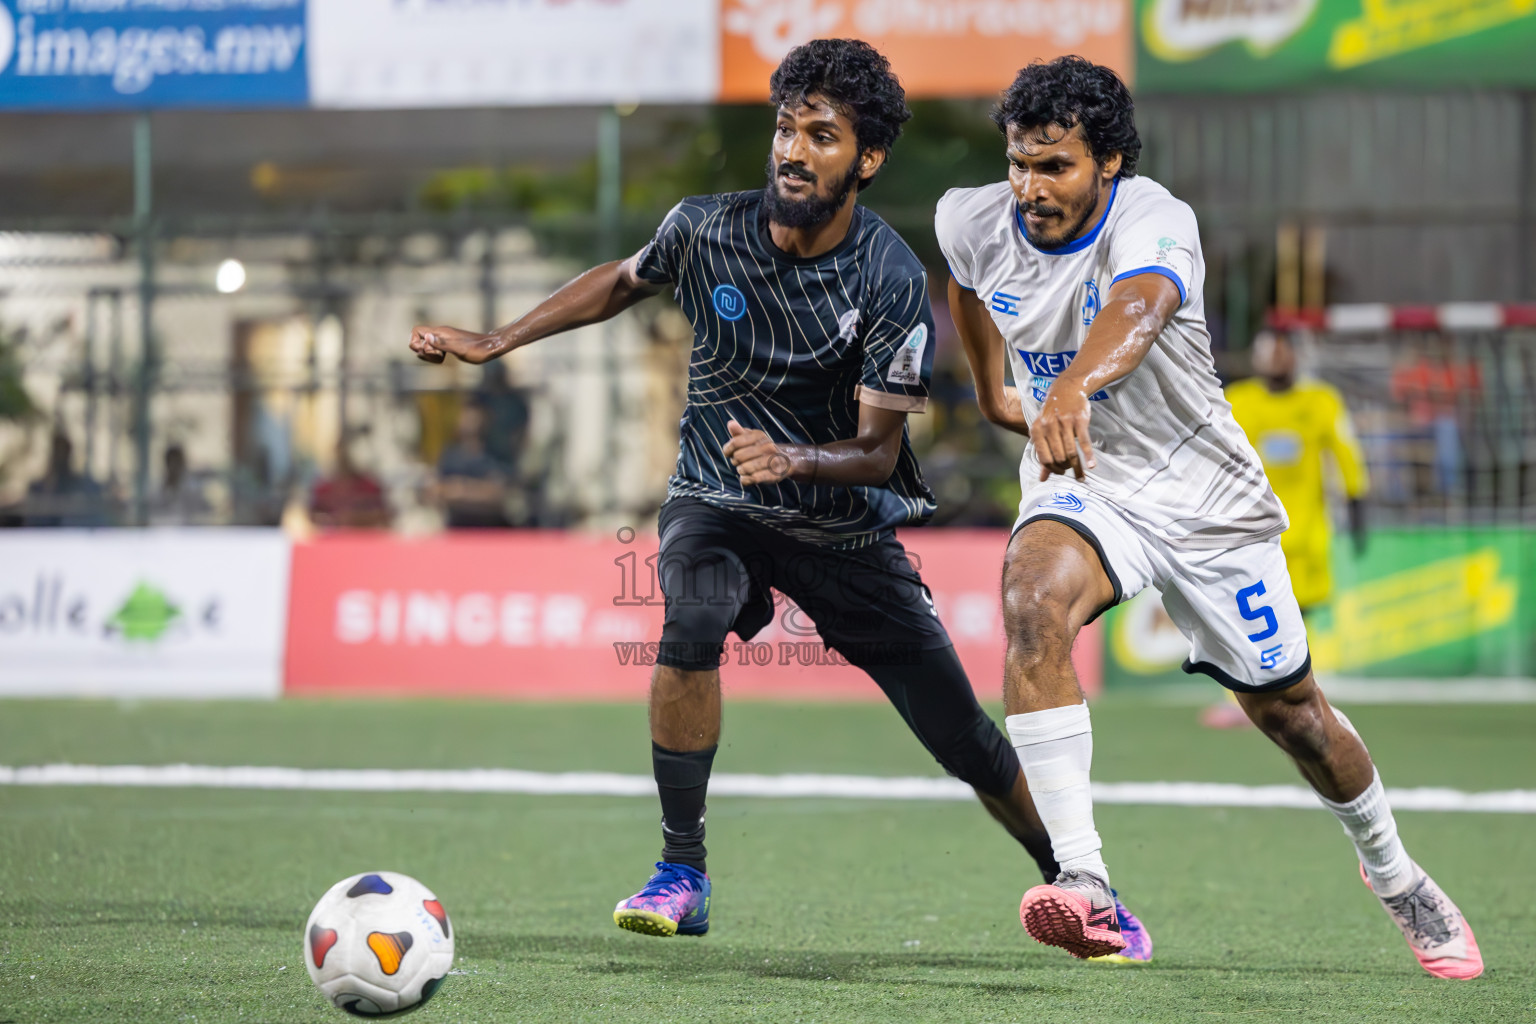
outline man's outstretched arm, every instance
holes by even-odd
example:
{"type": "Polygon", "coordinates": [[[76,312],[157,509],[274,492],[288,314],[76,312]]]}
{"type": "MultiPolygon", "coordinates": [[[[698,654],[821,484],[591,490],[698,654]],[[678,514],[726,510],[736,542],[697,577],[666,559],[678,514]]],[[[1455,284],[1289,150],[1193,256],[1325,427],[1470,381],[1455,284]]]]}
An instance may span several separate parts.
{"type": "Polygon", "coordinates": [[[777,444],[762,430],[746,428],[733,420],[727,424],[732,436],[722,449],[736,468],[743,485],[771,484],[787,479],[802,483],[832,486],[880,486],[890,478],[899,456],[907,412],[888,409],[860,401],[858,433],[856,437],[823,445],[777,444]]]}
{"type": "Polygon", "coordinates": [[[448,353],[468,363],[481,364],[551,335],[605,321],[647,297],[658,292],[661,287],[638,277],[634,257],[594,267],[565,285],[525,315],[505,326],[484,334],[443,326],[413,328],[410,347],[420,359],[439,364],[448,353]]]}
{"type": "Polygon", "coordinates": [[[1123,280],[1112,287],[1079,352],[1053,383],[1029,432],[1041,465],[1041,481],[1053,474],[1073,472],[1079,480],[1096,464],[1089,436],[1090,396],[1135,371],[1184,299],[1177,285],[1161,274],[1144,273],[1123,280]]]}

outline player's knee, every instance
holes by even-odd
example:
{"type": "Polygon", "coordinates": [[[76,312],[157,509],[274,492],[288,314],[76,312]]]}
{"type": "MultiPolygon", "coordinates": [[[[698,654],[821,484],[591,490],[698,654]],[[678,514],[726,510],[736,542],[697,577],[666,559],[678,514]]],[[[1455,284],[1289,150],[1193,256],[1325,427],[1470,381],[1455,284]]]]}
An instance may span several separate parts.
{"type": "Polygon", "coordinates": [[[1069,620],[1069,604],[1061,596],[1035,581],[1024,580],[1005,588],[1003,598],[1004,621],[1010,660],[1024,664],[1037,664],[1070,651],[1074,631],[1069,620]]]}
{"type": "Polygon", "coordinates": [[[1011,792],[1020,769],[1016,752],[991,718],[978,709],[976,715],[948,735],[937,740],[929,740],[930,749],[939,763],[947,772],[981,792],[991,796],[1004,796],[1011,792]]]}
{"type": "Polygon", "coordinates": [[[740,610],[745,576],[738,561],[726,556],[709,553],[688,559],[663,560],[660,573],[666,604],[658,663],[670,667],[691,671],[718,669],[725,639],[740,610]]]}
{"type": "Polygon", "coordinates": [[[669,602],[664,623],[658,657],[658,664],[687,671],[706,671],[719,668],[725,637],[732,624],[733,608],[712,602],[669,602]]]}
{"type": "Polygon", "coordinates": [[[657,657],[657,664],[686,671],[707,671],[717,669],[720,665],[724,648],[724,641],[729,624],[720,622],[716,617],[690,612],[675,619],[670,616],[663,630],[657,657]]]}

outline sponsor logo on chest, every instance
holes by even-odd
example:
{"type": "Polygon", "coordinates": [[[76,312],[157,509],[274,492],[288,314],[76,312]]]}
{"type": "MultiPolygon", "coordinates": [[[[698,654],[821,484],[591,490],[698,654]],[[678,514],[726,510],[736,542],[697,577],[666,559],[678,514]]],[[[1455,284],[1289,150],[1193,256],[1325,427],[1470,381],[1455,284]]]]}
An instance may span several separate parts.
{"type": "Polygon", "coordinates": [[[747,311],[746,298],[739,288],[731,284],[723,283],[716,286],[712,293],[712,303],[718,315],[726,321],[735,321],[741,319],[747,311]]]}
{"type": "MultiPolygon", "coordinates": [[[[1023,364],[1025,371],[1029,378],[1028,388],[1036,401],[1044,401],[1047,392],[1053,382],[1071,363],[1077,354],[1076,350],[1051,353],[1041,353],[1031,352],[1021,349],[1015,349],[1023,364]]],[[[1109,398],[1107,391],[1101,390],[1090,396],[1090,401],[1103,401],[1109,398]]]]}
{"type": "Polygon", "coordinates": [[[1101,308],[1100,292],[1096,280],[1090,279],[1084,283],[1084,296],[1081,309],[1081,321],[1084,326],[1091,326],[1101,308]]]}
{"type": "MultiPolygon", "coordinates": [[[[1096,279],[1090,278],[1081,285],[1079,292],[1080,317],[1083,327],[1091,326],[1102,308],[1101,290],[1096,279]]],[[[1000,289],[993,292],[987,303],[988,309],[999,316],[1021,317],[1023,297],[1000,289]]],[[[1159,250],[1159,260],[1165,260],[1165,250],[1159,250]]],[[[1020,291],[1026,290],[1017,285],[1008,286],[1020,291]]]]}

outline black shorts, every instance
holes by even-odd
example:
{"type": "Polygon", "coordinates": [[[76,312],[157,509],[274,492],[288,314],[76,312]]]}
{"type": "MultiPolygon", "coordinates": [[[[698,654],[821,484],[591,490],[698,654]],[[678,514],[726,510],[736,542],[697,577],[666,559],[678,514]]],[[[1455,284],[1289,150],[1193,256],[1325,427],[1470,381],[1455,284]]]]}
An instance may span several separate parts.
{"type": "Polygon", "coordinates": [[[771,622],[775,613],[774,589],[791,599],[800,611],[785,609],[783,628],[793,638],[820,639],[852,664],[863,666],[917,661],[920,652],[948,647],[952,644],[934,609],[931,595],[894,535],[858,549],[836,550],[799,540],[744,516],[691,498],[675,498],[661,508],[658,574],[667,605],[658,662],[689,671],[718,667],[727,633],[734,631],[745,642],[771,622]]]}

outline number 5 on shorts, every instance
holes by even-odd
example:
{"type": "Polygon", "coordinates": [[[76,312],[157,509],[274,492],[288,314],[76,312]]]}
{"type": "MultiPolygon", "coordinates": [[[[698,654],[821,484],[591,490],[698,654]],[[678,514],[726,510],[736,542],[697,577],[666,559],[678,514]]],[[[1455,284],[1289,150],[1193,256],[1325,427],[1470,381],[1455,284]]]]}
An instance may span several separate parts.
{"type": "Polygon", "coordinates": [[[1247,635],[1251,642],[1260,642],[1276,634],[1279,629],[1278,619],[1270,606],[1251,607],[1250,598],[1260,597],[1266,593],[1265,585],[1262,580],[1250,586],[1240,589],[1236,595],[1236,602],[1240,613],[1245,620],[1265,623],[1265,628],[1256,633],[1247,635]]]}

